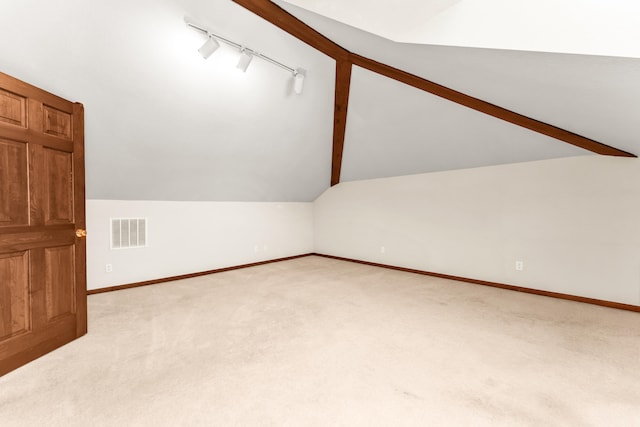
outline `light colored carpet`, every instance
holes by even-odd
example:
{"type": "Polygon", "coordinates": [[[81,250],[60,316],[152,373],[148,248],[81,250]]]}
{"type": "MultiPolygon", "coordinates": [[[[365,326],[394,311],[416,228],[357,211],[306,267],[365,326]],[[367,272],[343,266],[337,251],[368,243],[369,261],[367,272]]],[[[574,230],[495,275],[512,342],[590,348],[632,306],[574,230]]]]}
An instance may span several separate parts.
{"type": "Polygon", "coordinates": [[[0,379],[0,426],[25,426],[524,426],[640,426],[640,314],[467,284],[317,257],[304,258],[197,278],[89,297],[90,334],[0,379]]]}

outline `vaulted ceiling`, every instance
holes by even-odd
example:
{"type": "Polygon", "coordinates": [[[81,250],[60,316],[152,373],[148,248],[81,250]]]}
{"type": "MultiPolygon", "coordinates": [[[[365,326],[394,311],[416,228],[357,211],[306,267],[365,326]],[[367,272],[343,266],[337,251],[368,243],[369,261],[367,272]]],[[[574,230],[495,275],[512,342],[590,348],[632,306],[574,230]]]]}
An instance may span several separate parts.
{"type": "MultiPolygon", "coordinates": [[[[336,61],[241,6],[227,0],[122,0],[93,2],[24,0],[0,6],[0,35],[11,42],[0,44],[0,70],[64,97],[85,103],[88,198],[155,200],[312,201],[329,187],[332,170],[336,61]],[[225,45],[206,62],[196,53],[203,36],[185,27],[183,16],[191,16],[218,33],[307,72],[303,95],[294,95],[288,72],[255,59],[246,74],[235,69],[237,52],[225,45]]],[[[630,153],[640,153],[640,120],[636,120],[640,105],[640,60],[636,58],[396,42],[293,4],[303,2],[274,0],[274,4],[347,50],[545,124],[630,153]]],[[[340,176],[342,181],[593,154],[587,150],[463,106],[357,65],[352,68],[340,176]]],[[[432,7],[421,11],[434,20],[461,2],[444,1],[428,2],[432,7]]]]}
{"type": "MultiPolygon", "coordinates": [[[[464,93],[525,116],[631,153],[639,153],[640,143],[637,137],[640,124],[635,118],[640,102],[640,85],[634,77],[640,70],[640,60],[633,58],[536,52],[521,50],[489,49],[398,43],[307,10],[316,9],[351,23],[348,6],[337,11],[332,0],[321,1],[275,0],[274,3],[348,50],[464,93]],[[306,9],[290,5],[305,3],[306,9]]],[[[342,179],[357,179],[407,174],[585,154],[590,153],[504,123],[407,87],[360,71],[353,79],[348,116],[342,179]],[[368,89],[358,90],[363,79],[369,79],[368,89]],[[400,103],[395,103],[390,91],[399,96],[400,103]]],[[[360,8],[361,16],[389,13],[399,15],[406,12],[405,3],[382,2],[376,10],[360,8]]],[[[620,45],[611,40],[610,49],[632,55],[640,52],[634,44],[620,45]]],[[[486,7],[483,14],[476,14],[478,21],[500,12],[486,7]]],[[[588,51],[592,45],[582,42],[572,45],[575,51],[588,51]]],[[[385,23],[374,19],[369,27],[373,30],[380,29],[385,23]]],[[[563,16],[548,15],[548,24],[564,20],[563,16]]],[[[520,37],[523,48],[534,46],[526,37],[520,37]]],[[[565,47],[571,43],[558,39],[558,46],[565,47]]],[[[618,15],[624,17],[624,10],[617,8],[618,15]]],[[[506,9],[503,19],[511,19],[506,9]]]]}
{"type": "Polygon", "coordinates": [[[366,0],[275,0],[280,5],[286,7],[285,2],[370,33],[398,42],[439,45],[488,48],[640,58],[640,47],[636,41],[640,38],[640,3],[633,0],[588,1],[580,0],[403,0],[377,0],[373,2],[366,0]]]}

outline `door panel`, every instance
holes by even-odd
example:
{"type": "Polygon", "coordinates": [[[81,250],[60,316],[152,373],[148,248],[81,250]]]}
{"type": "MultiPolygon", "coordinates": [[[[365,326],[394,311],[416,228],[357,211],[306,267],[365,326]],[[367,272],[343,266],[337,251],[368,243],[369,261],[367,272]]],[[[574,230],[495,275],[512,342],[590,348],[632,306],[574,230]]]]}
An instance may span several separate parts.
{"type": "Polygon", "coordinates": [[[5,226],[27,225],[29,220],[28,173],[28,164],[27,147],[26,143],[0,139],[0,227],[5,226]]]}
{"type": "Polygon", "coordinates": [[[86,247],[83,238],[76,236],[76,229],[85,229],[84,190],[84,126],[82,105],[70,102],[1,73],[0,74],[0,376],[86,333],[86,247]]]}
{"type": "Polygon", "coordinates": [[[0,254],[0,340],[14,336],[27,331],[29,327],[29,298],[28,291],[29,287],[28,266],[28,256],[27,252],[16,252],[18,253],[0,254]]]}
{"type": "Polygon", "coordinates": [[[72,115],[63,111],[59,110],[45,104],[43,107],[44,114],[43,129],[43,133],[71,140],[72,132],[72,115]]]}
{"type": "Polygon", "coordinates": [[[44,192],[44,219],[46,225],[59,224],[73,224],[73,183],[72,154],[57,150],[46,148],[44,150],[44,166],[45,174],[44,181],[45,185],[44,192]]]}
{"type": "Polygon", "coordinates": [[[45,248],[45,264],[46,268],[45,278],[46,284],[45,289],[46,301],[47,321],[52,321],[62,316],[73,314],[75,313],[75,280],[74,269],[75,259],[73,246],[64,246],[66,247],[49,248],[45,248]]]}
{"type": "Polygon", "coordinates": [[[23,127],[26,127],[26,98],[0,88],[0,121],[23,127]]]}

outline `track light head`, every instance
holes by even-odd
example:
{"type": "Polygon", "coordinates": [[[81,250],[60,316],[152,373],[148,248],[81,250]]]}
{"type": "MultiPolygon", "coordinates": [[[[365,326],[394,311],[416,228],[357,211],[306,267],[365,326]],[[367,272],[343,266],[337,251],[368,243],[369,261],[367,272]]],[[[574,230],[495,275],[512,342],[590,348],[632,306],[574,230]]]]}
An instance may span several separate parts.
{"type": "Polygon", "coordinates": [[[220,46],[219,42],[214,38],[209,35],[208,34],[207,41],[197,50],[202,56],[205,59],[209,58],[220,46]]]}
{"type": "Polygon", "coordinates": [[[203,26],[197,24],[187,17],[185,17],[185,22],[187,26],[200,32],[206,35],[207,39],[205,43],[197,50],[207,60],[220,46],[220,41],[236,48],[240,50],[240,56],[236,67],[244,72],[246,72],[254,56],[286,70],[293,74],[293,89],[296,94],[302,94],[306,74],[306,70],[299,68],[295,69],[245,46],[222,36],[212,32],[203,26]]]}
{"type": "Polygon", "coordinates": [[[305,74],[305,70],[299,68],[295,70],[294,75],[294,92],[299,95],[302,94],[304,84],[305,74]]]}
{"type": "Polygon", "coordinates": [[[239,60],[236,67],[244,72],[246,72],[253,58],[253,56],[248,52],[244,49],[241,49],[241,52],[239,60]]]}

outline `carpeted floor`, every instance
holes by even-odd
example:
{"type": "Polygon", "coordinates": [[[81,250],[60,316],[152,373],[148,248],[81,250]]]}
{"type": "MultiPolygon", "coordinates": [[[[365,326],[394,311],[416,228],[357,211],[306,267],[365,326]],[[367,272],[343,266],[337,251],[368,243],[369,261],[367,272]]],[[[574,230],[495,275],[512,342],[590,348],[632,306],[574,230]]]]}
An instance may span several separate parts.
{"type": "Polygon", "coordinates": [[[312,256],[288,261],[165,284],[89,296],[90,334],[0,379],[0,426],[531,426],[640,426],[640,314],[450,281],[312,256]]]}

